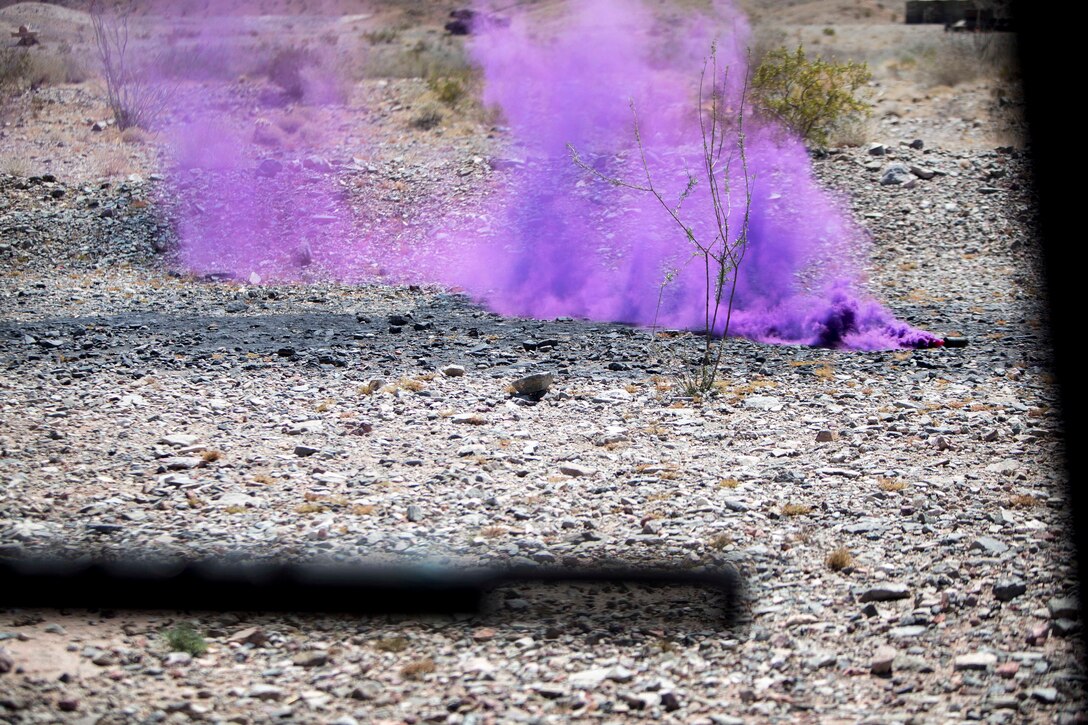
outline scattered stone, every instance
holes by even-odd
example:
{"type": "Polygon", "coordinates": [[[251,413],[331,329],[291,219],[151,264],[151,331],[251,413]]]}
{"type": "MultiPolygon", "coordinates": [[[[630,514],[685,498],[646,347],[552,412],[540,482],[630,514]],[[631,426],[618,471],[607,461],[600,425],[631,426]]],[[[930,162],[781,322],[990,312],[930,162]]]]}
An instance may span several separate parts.
{"type": "Polygon", "coordinates": [[[239,313],[244,312],[248,309],[248,305],[245,302],[236,300],[227,303],[224,308],[227,313],[239,313]]]}
{"type": "Polygon", "coordinates": [[[441,368],[441,373],[447,377],[461,377],[465,375],[466,369],[460,365],[448,365],[441,368]]]}
{"type": "Polygon", "coordinates": [[[283,699],[285,695],[285,691],[280,687],[268,684],[260,684],[251,688],[246,692],[246,696],[259,700],[266,701],[279,701],[283,699]]]}
{"type": "Polygon", "coordinates": [[[384,694],[386,687],[379,682],[372,680],[363,680],[355,685],[350,693],[350,697],[355,700],[366,701],[372,701],[377,700],[384,694]]]}
{"type": "Polygon", "coordinates": [[[743,406],[749,409],[776,412],[782,410],[784,405],[779,398],[772,396],[768,396],[750,395],[743,399],[743,406]]]}
{"type": "Polygon", "coordinates": [[[871,674],[878,676],[887,677],[891,675],[896,654],[896,649],[889,647],[881,647],[876,650],[871,661],[870,670],[871,674]]]}
{"type": "Polygon", "coordinates": [[[1057,702],[1059,697],[1057,689],[1052,687],[1036,687],[1029,690],[1028,695],[1033,699],[1045,704],[1053,704],[1057,702]]]}
{"type": "Polygon", "coordinates": [[[302,652],[295,655],[292,659],[292,663],[297,666],[310,668],[323,666],[328,663],[329,659],[328,654],[323,651],[316,650],[314,651],[302,652]]]}
{"type": "Polygon", "coordinates": [[[832,442],[834,439],[833,433],[829,430],[820,430],[817,434],[816,438],[816,442],[821,443],[832,442]]]}
{"type": "Polygon", "coordinates": [[[525,376],[513,382],[513,387],[517,394],[525,396],[535,396],[542,395],[548,391],[554,382],[554,373],[550,372],[543,372],[525,376]]]}
{"type": "Polygon", "coordinates": [[[1076,598],[1070,597],[1056,597],[1047,601],[1047,609],[1052,619],[1074,619],[1079,617],[1079,604],[1076,598]]]}
{"type": "Polygon", "coordinates": [[[997,656],[989,653],[973,653],[956,656],[954,660],[954,671],[983,671],[992,669],[997,663],[997,656]]]}
{"type": "Polygon", "coordinates": [[[595,690],[608,678],[609,668],[594,668],[571,674],[568,677],[568,681],[572,687],[579,689],[595,690]]]}
{"type": "Polygon", "coordinates": [[[320,452],[320,449],[311,446],[299,444],[294,447],[293,451],[296,456],[303,457],[311,456],[320,452]]]}
{"type": "Polygon", "coordinates": [[[879,183],[884,186],[905,184],[913,178],[909,169],[906,165],[897,162],[888,165],[883,169],[879,183]]]}
{"type": "Polygon", "coordinates": [[[971,543],[970,548],[973,550],[979,550],[990,556],[998,556],[1008,551],[1009,547],[1005,544],[991,537],[984,536],[978,538],[971,543]]]}
{"type": "Polygon", "coordinates": [[[923,180],[930,180],[936,176],[936,172],[934,170],[924,167],[915,165],[911,165],[909,169],[910,173],[923,180]]]}
{"type": "Polygon", "coordinates": [[[874,143],[869,146],[867,151],[869,155],[876,156],[882,156],[886,155],[887,151],[887,147],[883,144],[879,143],[874,143]]]}
{"type": "Polygon", "coordinates": [[[993,587],[993,593],[996,599],[1000,601],[1010,601],[1026,593],[1027,589],[1026,583],[1022,580],[1018,579],[1007,579],[996,582],[993,587]]]}
{"type": "Polygon", "coordinates": [[[165,667],[186,666],[192,663],[192,655],[187,652],[176,651],[168,653],[164,660],[165,667]]]}
{"type": "Polygon", "coordinates": [[[424,515],[422,509],[417,505],[409,505],[407,509],[407,519],[411,522],[418,522],[424,519],[424,515]]]}
{"type": "Polygon", "coordinates": [[[10,654],[4,648],[0,648],[0,675],[8,673],[14,668],[14,660],[10,654]]]}
{"type": "Polygon", "coordinates": [[[63,712],[74,712],[78,710],[80,705],[80,699],[73,697],[64,697],[57,701],[57,708],[63,712]]]}
{"type": "Polygon", "coordinates": [[[897,583],[886,583],[874,586],[866,590],[858,600],[862,602],[877,602],[898,600],[910,597],[910,590],[906,585],[897,583]]]}
{"type": "Polygon", "coordinates": [[[261,646],[268,642],[268,636],[260,627],[250,627],[238,631],[228,637],[226,641],[229,643],[246,644],[250,644],[256,646],[261,646]]]}
{"type": "Polygon", "coordinates": [[[575,463],[564,463],[559,466],[560,472],[566,475],[574,477],[580,477],[591,476],[596,472],[592,469],[575,463]]]}

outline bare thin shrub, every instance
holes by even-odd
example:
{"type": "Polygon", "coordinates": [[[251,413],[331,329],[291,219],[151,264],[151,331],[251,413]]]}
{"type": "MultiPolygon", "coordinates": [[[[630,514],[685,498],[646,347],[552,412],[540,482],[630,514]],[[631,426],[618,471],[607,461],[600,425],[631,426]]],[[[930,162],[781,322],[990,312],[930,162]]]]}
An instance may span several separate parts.
{"type": "Polygon", "coordinates": [[[102,63],[107,89],[107,99],[118,128],[122,130],[135,126],[150,128],[165,110],[171,89],[153,82],[147,71],[148,67],[140,64],[131,46],[130,21],[133,6],[126,4],[117,4],[109,10],[104,10],[102,4],[96,0],[91,5],[91,18],[99,58],[102,63]]]}
{"type": "MultiPolygon", "coordinates": [[[[730,325],[739,269],[747,249],[752,193],[745,146],[744,120],[745,104],[748,91],[748,77],[746,73],[735,117],[729,109],[725,96],[729,69],[725,69],[719,84],[716,46],[712,46],[700,77],[697,107],[702,145],[700,176],[688,172],[688,182],[675,205],[669,203],[654,183],[641,133],[635,103],[631,102],[635,139],[640,155],[645,182],[632,182],[606,175],[582,160],[573,146],[568,144],[574,163],[584,170],[615,186],[650,194],[679,228],[692,248],[693,259],[701,261],[704,280],[703,350],[697,369],[681,378],[681,384],[690,395],[713,391],[730,325]],[[706,183],[714,223],[709,236],[697,234],[682,215],[682,205],[700,183],[706,183]],[[730,221],[735,201],[733,192],[739,192],[742,213],[738,225],[730,221]],[[735,164],[740,164],[741,189],[734,190],[731,174],[735,164]],[[709,67],[711,75],[707,99],[707,74],[709,67]]],[[[667,284],[673,273],[667,273],[667,284]]]]}
{"type": "Polygon", "coordinates": [[[1016,76],[1017,72],[1015,45],[1012,36],[1008,34],[981,31],[962,33],[945,33],[941,43],[928,54],[928,80],[932,85],[953,87],[983,78],[1000,79],[1016,76]]]}

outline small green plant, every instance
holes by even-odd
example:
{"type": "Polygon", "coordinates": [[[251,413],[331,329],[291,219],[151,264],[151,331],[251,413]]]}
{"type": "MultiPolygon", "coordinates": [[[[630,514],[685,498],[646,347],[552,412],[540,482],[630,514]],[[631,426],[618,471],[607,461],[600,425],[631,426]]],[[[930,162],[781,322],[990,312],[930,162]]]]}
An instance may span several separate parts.
{"type": "Polygon", "coordinates": [[[442,77],[440,78],[428,78],[427,83],[429,88],[440,102],[448,106],[454,106],[464,97],[466,90],[466,85],[464,81],[458,78],[452,77],[442,77]]]}
{"type": "Polygon", "coordinates": [[[164,633],[163,638],[171,651],[185,652],[195,657],[201,656],[207,652],[208,647],[204,638],[196,628],[187,623],[179,623],[164,633]]]}
{"type": "Polygon", "coordinates": [[[820,58],[807,58],[801,45],[794,52],[784,47],[768,52],[755,71],[752,80],[752,93],[755,106],[762,113],[777,119],[808,142],[817,146],[827,146],[830,134],[843,124],[867,116],[869,112],[869,104],[859,96],[859,92],[873,77],[866,63],[850,62],[841,63],[820,58]]]}

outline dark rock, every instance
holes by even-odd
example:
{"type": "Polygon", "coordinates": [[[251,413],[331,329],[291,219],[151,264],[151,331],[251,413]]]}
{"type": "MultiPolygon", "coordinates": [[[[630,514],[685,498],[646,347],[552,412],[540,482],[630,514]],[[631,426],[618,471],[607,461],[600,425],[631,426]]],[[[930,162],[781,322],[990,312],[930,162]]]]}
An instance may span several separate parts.
{"type": "Polygon", "coordinates": [[[310,456],[320,452],[320,449],[305,445],[297,445],[294,449],[295,455],[302,457],[310,456]]]}
{"type": "Polygon", "coordinates": [[[991,537],[984,536],[977,539],[970,544],[970,549],[983,551],[986,554],[992,556],[998,556],[1008,551],[1009,546],[991,537]]]}
{"type": "Polygon", "coordinates": [[[901,185],[905,184],[913,179],[910,169],[905,165],[901,163],[891,163],[883,169],[879,183],[882,185],[901,185]]]}
{"type": "Polygon", "coordinates": [[[860,602],[869,602],[890,601],[904,599],[910,597],[910,590],[906,585],[895,583],[886,583],[872,587],[864,592],[860,598],[860,602]]]}
{"type": "Polygon", "coordinates": [[[1025,582],[1019,579],[1010,579],[997,582],[993,586],[993,593],[996,599],[1000,601],[1010,601],[1025,593],[1027,588],[1025,582]]]}
{"type": "Polygon", "coordinates": [[[520,395],[531,396],[541,396],[548,391],[554,381],[554,374],[550,372],[527,375],[513,382],[513,389],[520,395]]]}
{"type": "Polygon", "coordinates": [[[1070,597],[1050,598],[1046,605],[1052,619],[1076,619],[1079,615],[1079,602],[1074,598],[1070,597]]]}
{"type": "Polygon", "coordinates": [[[274,159],[266,159],[261,161],[257,168],[257,175],[265,177],[273,177],[282,170],[282,163],[274,159]]]}
{"type": "Polygon", "coordinates": [[[297,666],[304,667],[318,667],[327,664],[329,660],[328,653],[321,651],[310,651],[297,654],[292,659],[292,663],[297,666]]]}
{"type": "Polygon", "coordinates": [[[238,300],[228,302],[225,306],[225,311],[229,313],[236,313],[245,312],[248,306],[245,302],[238,300]]]}

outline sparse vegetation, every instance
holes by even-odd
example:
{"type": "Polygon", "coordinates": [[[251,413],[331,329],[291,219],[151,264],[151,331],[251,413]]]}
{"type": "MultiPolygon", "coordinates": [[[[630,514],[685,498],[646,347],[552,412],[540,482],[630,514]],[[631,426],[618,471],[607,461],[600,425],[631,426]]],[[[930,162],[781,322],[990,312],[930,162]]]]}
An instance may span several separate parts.
{"type": "Polygon", "coordinates": [[[907,483],[900,479],[883,477],[878,480],[878,486],[882,491],[889,492],[896,492],[901,491],[907,487],[907,483]]]}
{"type": "MultiPolygon", "coordinates": [[[[745,144],[744,121],[749,78],[745,75],[739,99],[726,99],[724,89],[728,88],[728,68],[719,76],[716,46],[712,46],[699,80],[697,106],[702,145],[701,170],[698,177],[688,172],[688,182],[674,205],[668,202],[654,182],[640,128],[636,106],[631,102],[635,138],[645,179],[645,183],[635,183],[604,174],[581,158],[575,148],[568,144],[574,164],[612,185],[650,194],[679,228],[693,248],[693,258],[701,261],[704,280],[703,351],[695,369],[680,375],[678,383],[688,396],[696,397],[714,390],[730,326],[739,270],[746,251],[752,196],[745,144]],[[714,224],[710,238],[698,236],[681,215],[681,208],[700,182],[707,186],[714,224]],[[739,200],[740,218],[737,224],[734,213],[735,193],[739,200]],[[709,98],[706,97],[708,69],[710,74],[709,98]]],[[[663,284],[667,284],[674,273],[668,271],[663,284]]]]}
{"type": "Polygon", "coordinates": [[[101,3],[94,1],[91,6],[91,18],[98,55],[102,64],[107,90],[107,101],[118,128],[122,131],[131,127],[151,128],[166,109],[172,90],[150,78],[149,69],[153,64],[141,63],[130,45],[130,19],[134,6],[119,2],[106,11],[101,3]]]}
{"type": "Polygon", "coordinates": [[[1009,505],[1016,508],[1032,508],[1043,504],[1042,500],[1034,496],[1027,494],[1017,494],[1009,497],[1009,505]]]}
{"type": "Polygon", "coordinates": [[[171,651],[185,652],[195,657],[199,657],[207,652],[208,646],[203,636],[193,625],[186,623],[180,623],[163,633],[163,639],[171,651]]]}
{"type": "Polygon", "coordinates": [[[783,505],[781,512],[783,516],[791,517],[805,515],[811,513],[812,509],[810,506],[790,503],[783,505]]]}
{"type": "Polygon", "coordinates": [[[401,675],[408,679],[420,679],[425,675],[435,672],[436,668],[434,661],[430,658],[424,658],[406,664],[401,670],[401,675]]]}
{"type": "Polygon", "coordinates": [[[820,58],[809,59],[800,45],[793,52],[783,47],[769,52],[756,69],[752,81],[753,102],[757,110],[763,114],[775,118],[808,142],[817,146],[827,146],[832,133],[846,124],[867,116],[869,112],[869,104],[859,97],[859,93],[873,77],[866,63],[850,62],[841,63],[820,58]]]}
{"type": "Polygon", "coordinates": [[[410,125],[415,128],[422,130],[431,130],[439,126],[442,122],[444,118],[444,114],[438,106],[431,104],[424,104],[410,121],[410,125]]]}
{"type": "Polygon", "coordinates": [[[833,571],[840,571],[853,566],[853,557],[850,551],[846,547],[841,547],[834,550],[826,557],[825,562],[829,569],[833,571]]]}
{"type": "Polygon", "coordinates": [[[408,638],[401,636],[397,636],[379,639],[375,641],[374,646],[379,652],[398,653],[403,651],[408,648],[409,642],[408,638]]]}

